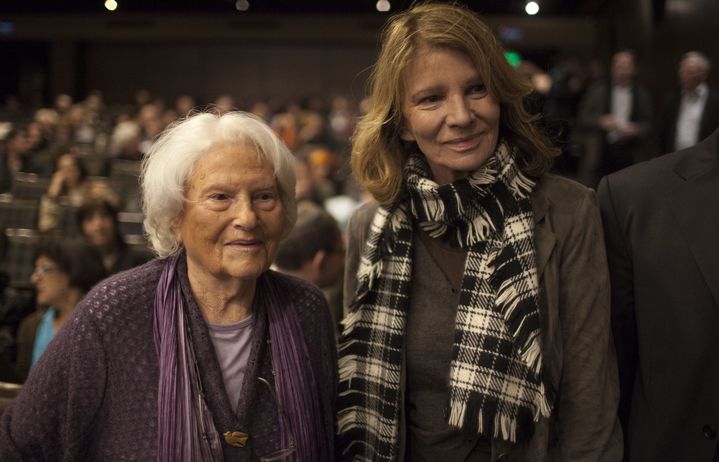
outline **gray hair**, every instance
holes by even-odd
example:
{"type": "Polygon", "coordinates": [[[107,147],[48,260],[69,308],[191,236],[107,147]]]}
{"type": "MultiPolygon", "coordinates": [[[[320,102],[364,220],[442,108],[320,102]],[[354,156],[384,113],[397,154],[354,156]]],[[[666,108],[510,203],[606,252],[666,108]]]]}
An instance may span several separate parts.
{"type": "Polygon", "coordinates": [[[152,247],[159,257],[165,257],[177,252],[180,247],[175,231],[184,208],[186,184],[197,161],[213,147],[219,144],[240,145],[250,144],[262,155],[273,168],[286,216],[284,236],[294,227],[296,219],[294,156],[270,127],[258,117],[246,112],[235,111],[222,114],[208,113],[196,113],[169,126],[154,143],[142,162],[141,182],[145,231],[152,247]]]}
{"type": "Polygon", "coordinates": [[[695,51],[689,51],[682,55],[680,63],[688,59],[694,59],[699,66],[704,72],[709,73],[711,67],[711,63],[707,56],[701,52],[695,51]]]}

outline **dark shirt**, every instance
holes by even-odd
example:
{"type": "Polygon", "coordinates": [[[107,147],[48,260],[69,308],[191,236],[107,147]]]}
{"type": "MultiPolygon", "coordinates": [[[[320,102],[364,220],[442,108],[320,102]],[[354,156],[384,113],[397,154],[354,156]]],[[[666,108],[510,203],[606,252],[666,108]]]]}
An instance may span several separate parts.
{"type": "Polygon", "coordinates": [[[449,402],[449,377],[455,329],[455,322],[462,279],[467,252],[461,249],[453,249],[419,231],[415,243],[411,304],[407,319],[406,344],[406,429],[405,460],[413,462],[435,461],[440,460],[484,462],[491,460],[491,445],[489,441],[449,426],[447,422],[446,410],[449,402]]]}

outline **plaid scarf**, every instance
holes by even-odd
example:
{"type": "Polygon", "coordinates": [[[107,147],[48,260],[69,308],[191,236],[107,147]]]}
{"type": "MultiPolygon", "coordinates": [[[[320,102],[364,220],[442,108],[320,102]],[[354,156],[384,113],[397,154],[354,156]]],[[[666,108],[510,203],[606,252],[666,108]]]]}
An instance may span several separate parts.
{"type": "Polygon", "coordinates": [[[340,370],[338,428],[343,460],[392,460],[397,456],[401,391],[400,384],[406,315],[410,305],[413,246],[413,227],[418,226],[430,235],[454,246],[468,250],[455,324],[455,337],[449,380],[448,424],[464,431],[515,442],[526,438],[539,418],[550,414],[550,400],[543,380],[540,344],[539,290],[534,252],[532,211],[530,197],[534,183],[520,172],[507,145],[501,142],[494,154],[482,167],[467,178],[442,186],[433,183],[424,155],[411,155],[404,170],[409,196],[388,207],[380,206],[373,219],[358,271],[358,288],[346,318],[340,346],[340,370]]]}

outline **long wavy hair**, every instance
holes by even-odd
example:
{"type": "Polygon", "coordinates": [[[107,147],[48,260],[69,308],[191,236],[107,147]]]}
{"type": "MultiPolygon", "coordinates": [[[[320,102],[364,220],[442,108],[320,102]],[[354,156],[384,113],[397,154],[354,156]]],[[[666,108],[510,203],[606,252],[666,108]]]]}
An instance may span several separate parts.
{"type": "Polygon", "coordinates": [[[473,62],[488,91],[500,105],[500,137],[517,147],[517,162],[522,171],[531,176],[539,176],[549,170],[553,160],[560,152],[535,124],[539,116],[532,115],[525,109],[524,98],[532,92],[532,84],[510,66],[505,57],[503,48],[490,29],[475,13],[464,7],[453,4],[423,3],[392,17],[383,31],[381,50],[369,80],[370,110],[359,122],[353,138],[351,165],[358,182],[381,203],[391,203],[398,199],[404,190],[402,170],[409,153],[407,144],[400,139],[402,119],[403,74],[420,47],[448,48],[462,52],[473,62]]]}

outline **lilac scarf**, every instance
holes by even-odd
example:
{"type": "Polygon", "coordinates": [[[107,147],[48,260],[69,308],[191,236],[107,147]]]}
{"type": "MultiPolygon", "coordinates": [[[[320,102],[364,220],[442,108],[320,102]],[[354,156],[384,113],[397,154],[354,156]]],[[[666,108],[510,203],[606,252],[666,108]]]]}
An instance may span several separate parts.
{"type": "MultiPolygon", "coordinates": [[[[307,347],[294,306],[285,296],[286,292],[266,273],[262,276],[263,284],[258,285],[258,293],[267,311],[273,366],[279,403],[283,406],[297,443],[297,451],[285,460],[306,461],[316,461],[333,460],[329,449],[321,405],[322,397],[317,394],[318,390],[307,347]]],[[[281,418],[281,437],[284,447],[288,447],[291,439],[281,418]]]]}
{"type": "MultiPolygon", "coordinates": [[[[158,395],[158,461],[222,461],[223,457],[221,441],[204,398],[182,302],[181,287],[176,273],[179,254],[168,258],[159,281],[155,298],[154,334],[160,372],[158,395]]],[[[315,379],[307,347],[294,306],[290,300],[285,300],[284,292],[266,272],[261,277],[257,289],[258,306],[266,308],[276,391],[279,404],[278,414],[284,411],[286,420],[279,415],[281,441],[284,449],[290,447],[293,435],[296,441],[297,451],[285,460],[305,461],[328,460],[332,458],[325,433],[325,426],[315,379]]]]}
{"type": "Polygon", "coordinates": [[[179,255],[173,255],[167,259],[156,290],[154,309],[154,337],[159,365],[158,404],[158,461],[223,461],[223,453],[219,437],[203,395],[191,341],[187,334],[189,327],[184,313],[181,290],[176,271],[179,255]]]}

